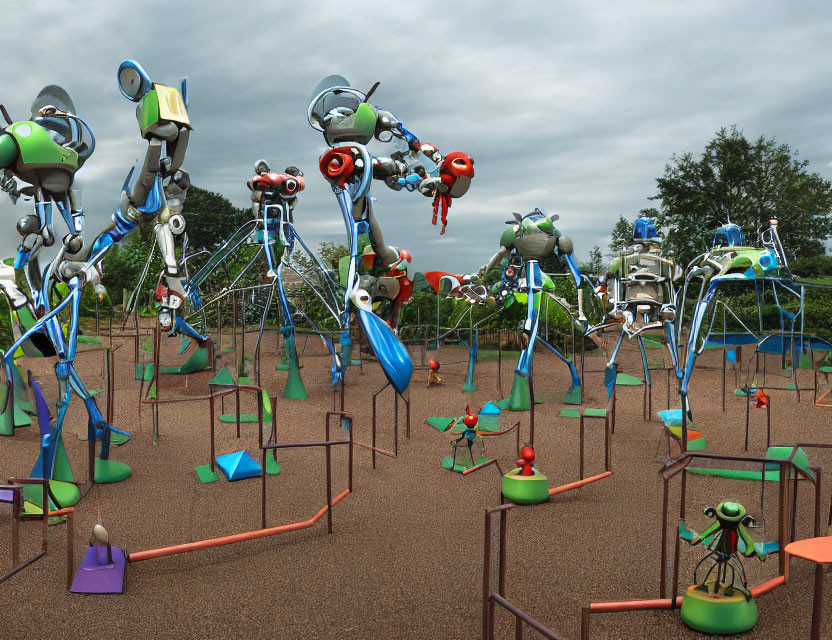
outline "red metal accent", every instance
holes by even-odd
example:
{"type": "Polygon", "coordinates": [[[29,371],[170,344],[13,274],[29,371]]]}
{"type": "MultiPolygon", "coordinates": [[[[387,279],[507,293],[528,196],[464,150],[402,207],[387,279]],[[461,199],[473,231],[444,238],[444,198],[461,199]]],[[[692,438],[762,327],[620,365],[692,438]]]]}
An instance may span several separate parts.
{"type": "Polygon", "coordinates": [[[349,147],[341,147],[328,150],[321,158],[319,162],[319,167],[322,174],[330,183],[335,184],[342,188],[355,176],[355,166],[352,154],[349,147]]]}

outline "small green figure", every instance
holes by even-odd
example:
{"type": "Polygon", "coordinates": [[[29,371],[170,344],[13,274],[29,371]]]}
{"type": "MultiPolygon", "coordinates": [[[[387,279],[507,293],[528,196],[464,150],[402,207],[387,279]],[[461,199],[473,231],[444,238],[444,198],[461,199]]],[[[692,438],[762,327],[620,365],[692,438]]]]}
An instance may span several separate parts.
{"type": "Polygon", "coordinates": [[[747,557],[757,556],[761,560],[765,561],[765,553],[756,547],[747,529],[755,521],[741,504],[729,501],[722,501],[716,508],[708,507],[704,510],[704,515],[717,520],[700,535],[689,531],[684,531],[679,535],[693,546],[704,542],[710,551],[697,565],[694,572],[695,589],[707,593],[709,589],[707,581],[715,567],[717,572],[713,590],[714,594],[719,594],[721,584],[726,585],[723,591],[725,596],[732,596],[735,589],[744,594],[747,601],[751,601],[752,595],[747,586],[744,570],[739,559],[738,552],[747,557]],[[711,557],[714,561],[701,582],[697,578],[699,567],[711,557]],[[732,574],[729,582],[727,575],[729,568],[732,574]],[[740,550],[740,539],[744,545],[744,550],[740,550]],[[736,579],[739,575],[739,585],[736,579]]]}

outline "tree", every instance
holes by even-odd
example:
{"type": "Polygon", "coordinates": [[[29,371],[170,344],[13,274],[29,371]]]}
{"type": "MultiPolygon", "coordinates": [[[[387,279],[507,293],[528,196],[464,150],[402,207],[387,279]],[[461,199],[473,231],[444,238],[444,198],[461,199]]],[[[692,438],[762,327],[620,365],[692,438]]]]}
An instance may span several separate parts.
{"type": "Polygon", "coordinates": [[[215,249],[246,221],[251,219],[253,214],[250,210],[235,208],[228,199],[221,195],[192,185],[189,189],[183,208],[183,214],[187,222],[186,231],[188,235],[189,243],[192,250],[209,249],[215,249]]]}
{"type": "Polygon", "coordinates": [[[589,253],[589,259],[587,262],[579,264],[579,270],[580,272],[589,276],[595,276],[599,274],[603,268],[603,258],[600,246],[596,245],[592,247],[589,253]]]}
{"type": "Polygon", "coordinates": [[[808,161],[799,159],[789,146],[761,136],[751,143],[735,125],[720,129],[698,158],[689,152],[672,156],[661,177],[657,179],[657,194],[650,199],[661,201],[661,215],[658,223],[670,227],[664,242],[665,252],[675,258],[678,263],[685,264],[709,246],[715,229],[730,220],[743,228],[747,244],[758,243],[760,233],[768,228],[771,217],[779,219],[779,231],[789,258],[808,257],[824,253],[824,243],[832,234],[832,184],[817,174],[808,172],[808,161]]]}
{"type": "Polygon", "coordinates": [[[609,248],[608,256],[615,256],[621,252],[624,248],[632,243],[633,223],[621,215],[615,224],[611,233],[611,241],[608,246],[609,248]]]}

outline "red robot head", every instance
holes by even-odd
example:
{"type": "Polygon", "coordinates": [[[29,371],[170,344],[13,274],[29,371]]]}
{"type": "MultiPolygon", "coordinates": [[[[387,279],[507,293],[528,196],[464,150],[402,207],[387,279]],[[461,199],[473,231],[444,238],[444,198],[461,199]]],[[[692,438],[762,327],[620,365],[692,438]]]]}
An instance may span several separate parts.
{"type": "Polygon", "coordinates": [[[475,428],[478,422],[478,418],[477,414],[471,413],[470,406],[466,406],[466,411],[467,415],[463,418],[463,422],[466,427],[471,428],[475,428]]]}

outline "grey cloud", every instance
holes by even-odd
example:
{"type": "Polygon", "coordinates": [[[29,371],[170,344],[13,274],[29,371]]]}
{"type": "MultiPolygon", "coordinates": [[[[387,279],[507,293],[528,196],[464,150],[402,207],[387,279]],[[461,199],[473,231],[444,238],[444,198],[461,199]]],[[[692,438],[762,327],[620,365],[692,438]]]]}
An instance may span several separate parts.
{"type": "MultiPolygon", "coordinates": [[[[634,216],[655,191],[655,182],[672,153],[698,152],[719,127],[736,123],[750,137],[774,135],[798,150],[822,176],[832,177],[828,106],[830,8],[824,4],[767,6],[752,2],[636,3],[422,3],[265,2],[206,3],[146,2],[127,13],[119,3],[75,2],[59,21],[15,1],[4,7],[5,34],[1,44],[0,99],[18,119],[43,85],[56,82],[66,88],[97,136],[98,148],[80,176],[90,236],[108,220],[127,169],[144,153],[132,105],[118,93],[114,72],[123,58],[139,59],[154,80],[171,84],[189,76],[193,135],[186,163],[195,184],[224,194],[238,206],[248,206],[246,183],[255,160],[264,156],[278,168],[294,163],[305,171],[308,185],[298,209],[298,226],[308,244],[343,239],[340,212],[316,165],[324,143],[304,119],[310,91],[323,76],[340,72],[361,88],[382,81],[374,100],[400,117],[413,132],[445,151],[463,150],[475,157],[477,176],[468,195],[453,204],[446,238],[430,225],[431,201],[416,194],[396,193],[375,184],[378,212],[389,243],[411,249],[416,268],[471,271],[492,255],[508,214],[538,206],[561,215],[559,229],[572,236],[580,259],[596,244],[605,245],[617,215],[634,216]]],[[[28,210],[0,198],[0,210],[7,232],[0,235],[0,253],[10,256],[16,244],[14,221],[28,210]]]]}

